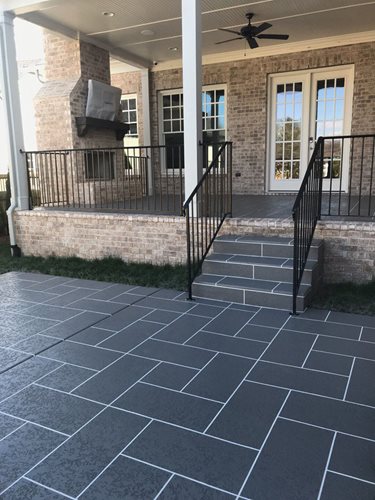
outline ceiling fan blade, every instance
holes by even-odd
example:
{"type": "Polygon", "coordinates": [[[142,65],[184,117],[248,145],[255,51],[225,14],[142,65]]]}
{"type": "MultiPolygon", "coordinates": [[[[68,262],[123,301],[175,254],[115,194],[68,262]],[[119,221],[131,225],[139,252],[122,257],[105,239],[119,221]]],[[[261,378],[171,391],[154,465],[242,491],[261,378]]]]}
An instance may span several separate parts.
{"type": "Polygon", "coordinates": [[[265,22],[258,26],[254,27],[255,33],[258,34],[272,27],[272,24],[265,22]]]}
{"type": "Polygon", "coordinates": [[[247,40],[251,49],[255,49],[255,48],[259,47],[259,46],[256,40],[254,39],[256,38],[251,38],[247,39],[247,40]]]}
{"type": "Polygon", "coordinates": [[[241,40],[244,38],[242,37],[237,37],[239,38],[235,38],[222,41],[214,43],[217,44],[221,44],[237,40],[241,40]]]}
{"type": "Polygon", "coordinates": [[[257,38],[262,39],[288,40],[289,36],[290,35],[280,34],[258,34],[260,35],[255,35],[257,38]]]}
{"type": "Polygon", "coordinates": [[[220,28],[218,28],[219,30],[227,32],[241,36],[242,36],[240,32],[228,29],[220,28]]]}

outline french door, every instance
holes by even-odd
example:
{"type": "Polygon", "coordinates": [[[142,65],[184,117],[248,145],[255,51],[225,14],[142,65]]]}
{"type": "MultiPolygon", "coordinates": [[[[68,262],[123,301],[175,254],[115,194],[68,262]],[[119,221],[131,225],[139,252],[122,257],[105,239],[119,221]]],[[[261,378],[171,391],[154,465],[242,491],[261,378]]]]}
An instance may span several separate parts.
{"type": "MultiPolygon", "coordinates": [[[[335,68],[322,69],[305,72],[295,72],[287,74],[271,76],[270,85],[270,97],[269,150],[268,158],[269,168],[269,187],[271,191],[291,191],[298,190],[305,172],[316,141],[319,136],[337,136],[350,134],[353,86],[353,67],[344,66],[335,68]]],[[[324,160],[323,171],[323,188],[339,189],[339,184],[345,191],[348,176],[347,167],[347,152],[342,149],[341,141],[332,140],[327,143],[324,160]]]]}

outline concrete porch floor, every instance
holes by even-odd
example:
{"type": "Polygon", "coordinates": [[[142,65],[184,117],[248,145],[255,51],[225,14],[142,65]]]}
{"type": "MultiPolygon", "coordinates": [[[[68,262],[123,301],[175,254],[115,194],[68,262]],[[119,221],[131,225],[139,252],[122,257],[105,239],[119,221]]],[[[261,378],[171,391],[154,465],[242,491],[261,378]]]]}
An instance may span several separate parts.
{"type": "MultiPolygon", "coordinates": [[[[286,194],[242,195],[233,195],[233,217],[246,219],[261,218],[290,219],[297,193],[288,193],[286,194]]],[[[97,206],[91,206],[83,204],[73,206],[47,207],[52,210],[66,210],[95,212],[126,213],[168,215],[181,215],[181,200],[172,196],[162,195],[135,199],[128,201],[122,201],[113,206],[103,203],[97,206]]],[[[332,194],[331,199],[328,194],[324,194],[322,201],[322,213],[324,217],[330,216],[337,218],[338,213],[341,220],[375,220],[375,199],[363,196],[360,204],[358,197],[352,195],[349,201],[348,196],[343,194],[340,199],[337,194],[332,194]],[[350,217],[346,216],[350,212],[350,217]]]]}
{"type": "Polygon", "coordinates": [[[372,381],[375,375],[375,318],[320,310],[309,310],[295,318],[284,311],[205,300],[188,302],[181,292],[26,273],[8,273],[0,277],[1,302],[0,307],[0,497],[5,500],[74,499],[173,499],[334,500],[373,499],[375,495],[375,475],[373,467],[375,452],[375,398],[372,381]]]}

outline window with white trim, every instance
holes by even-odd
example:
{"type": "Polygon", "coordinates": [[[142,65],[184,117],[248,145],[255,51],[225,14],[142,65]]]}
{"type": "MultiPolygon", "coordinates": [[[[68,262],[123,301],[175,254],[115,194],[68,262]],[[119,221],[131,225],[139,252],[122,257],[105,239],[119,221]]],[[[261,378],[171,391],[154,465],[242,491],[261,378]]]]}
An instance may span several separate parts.
{"type": "Polygon", "coordinates": [[[130,127],[129,133],[126,135],[134,137],[138,136],[137,109],[137,96],[134,94],[128,94],[121,97],[122,121],[128,124],[130,127]]]}
{"type": "MultiPolygon", "coordinates": [[[[183,96],[182,89],[161,92],[160,101],[160,113],[161,143],[167,146],[176,146],[175,148],[168,148],[166,154],[166,168],[169,169],[183,167],[183,150],[178,148],[177,146],[183,144],[184,123],[183,96]]],[[[226,90],[224,86],[212,86],[206,87],[202,90],[202,120],[203,142],[207,144],[213,144],[224,142],[226,137],[226,90]]]]}

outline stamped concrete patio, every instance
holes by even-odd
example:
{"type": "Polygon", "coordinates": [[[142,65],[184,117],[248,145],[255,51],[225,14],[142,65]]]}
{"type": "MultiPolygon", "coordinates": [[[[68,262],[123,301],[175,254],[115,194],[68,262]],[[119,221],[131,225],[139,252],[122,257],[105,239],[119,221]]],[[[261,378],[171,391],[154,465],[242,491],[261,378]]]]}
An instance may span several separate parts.
{"type": "Polygon", "coordinates": [[[311,310],[292,318],[287,312],[211,301],[188,302],[180,292],[23,273],[10,273],[0,276],[0,497],[5,500],[82,498],[87,499],[219,499],[244,498],[258,500],[369,500],[375,498],[375,318],[325,311],[311,310]]]}

